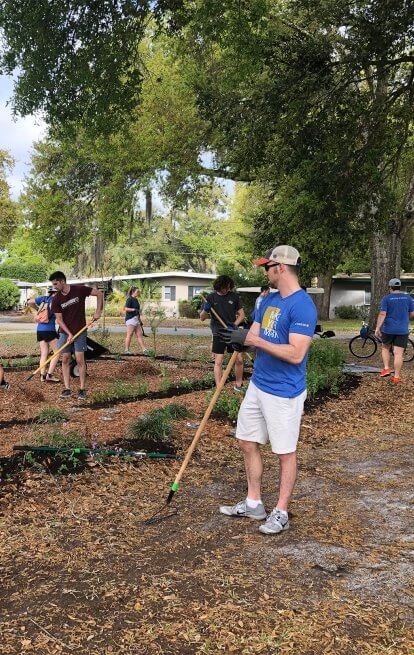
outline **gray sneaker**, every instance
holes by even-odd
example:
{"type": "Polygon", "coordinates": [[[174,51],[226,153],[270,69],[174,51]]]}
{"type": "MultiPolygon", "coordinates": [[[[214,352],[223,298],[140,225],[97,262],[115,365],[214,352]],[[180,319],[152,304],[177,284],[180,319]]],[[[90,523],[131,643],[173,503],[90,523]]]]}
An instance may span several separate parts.
{"type": "Polygon", "coordinates": [[[256,520],[261,520],[265,519],[267,515],[264,506],[262,502],[255,508],[248,507],[245,499],[232,506],[228,505],[224,505],[220,506],[219,511],[226,516],[230,516],[243,518],[244,517],[256,520]]]}
{"type": "Polygon", "coordinates": [[[265,534],[277,534],[289,528],[289,520],[287,516],[277,509],[273,509],[267,518],[266,522],[259,527],[259,531],[265,534]]]}
{"type": "Polygon", "coordinates": [[[71,390],[67,388],[64,388],[60,395],[61,398],[67,398],[71,397],[71,390]]]}
{"type": "Polygon", "coordinates": [[[79,400],[83,400],[87,399],[87,394],[85,390],[84,389],[80,389],[78,393],[78,398],[79,400]]]}

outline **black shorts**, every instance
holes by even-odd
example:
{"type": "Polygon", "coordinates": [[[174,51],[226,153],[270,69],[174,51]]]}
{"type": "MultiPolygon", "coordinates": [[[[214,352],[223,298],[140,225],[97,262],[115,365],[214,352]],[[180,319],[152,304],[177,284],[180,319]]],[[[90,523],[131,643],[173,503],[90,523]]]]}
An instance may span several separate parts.
{"type": "Polygon", "coordinates": [[[56,331],[54,330],[50,330],[46,331],[37,331],[37,342],[44,341],[48,343],[56,339],[58,339],[58,335],[56,331]]]}
{"type": "Polygon", "coordinates": [[[408,334],[400,335],[395,335],[384,333],[382,333],[382,343],[385,345],[393,345],[397,347],[400,347],[404,349],[407,347],[408,339],[408,334]]]}
{"type": "Polygon", "coordinates": [[[223,354],[227,351],[229,353],[233,353],[234,351],[233,347],[222,340],[219,336],[215,335],[213,335],[212,348],[212,353],[217,354],[223,354]]]}

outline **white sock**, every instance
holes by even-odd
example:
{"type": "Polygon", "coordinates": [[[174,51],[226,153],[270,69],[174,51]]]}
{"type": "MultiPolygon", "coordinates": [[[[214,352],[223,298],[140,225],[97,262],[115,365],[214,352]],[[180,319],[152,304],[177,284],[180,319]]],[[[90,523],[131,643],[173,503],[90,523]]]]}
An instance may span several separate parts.
{"type": "Polygon", "coordinates": [[[261,500],[254,500],[247,497],[246,500],[247,506],[253,509],[256,509],[259,504],[261,504],[261,500]]]}
{"type": "Polygon", "coordinates": [[[276,507],[275,509],[282,514],[282,515],[287,517],[288,516],[288,512],[284,510],[280,509],[276,507]]]}

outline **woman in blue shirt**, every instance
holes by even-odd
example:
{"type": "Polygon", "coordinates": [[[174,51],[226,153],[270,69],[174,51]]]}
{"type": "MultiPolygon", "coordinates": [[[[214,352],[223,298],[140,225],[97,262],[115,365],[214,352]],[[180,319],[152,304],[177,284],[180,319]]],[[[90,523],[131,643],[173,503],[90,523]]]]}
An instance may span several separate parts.
{"type": "MultiPolygon", "coordinates": [[[[48,290],[48,295],[42,295],[28,301],[29,305],[37,309],[36,321],[37,323],[37,338],[40,348],[40,367],[47,360],[51,353],[56,347],[58,336],[55,323],[55,316],[51,311],[51,305],[54,293],[52,288],[48,290]],[[44,319],[40,320],[42,310],[46,310],[44,319]]],[[[50,363],[47,375],[44,368],[41,369],[41,381],[55,383],[60,382],[60,379],[53,374],[59,358],[55,357],[50,363]]]]}

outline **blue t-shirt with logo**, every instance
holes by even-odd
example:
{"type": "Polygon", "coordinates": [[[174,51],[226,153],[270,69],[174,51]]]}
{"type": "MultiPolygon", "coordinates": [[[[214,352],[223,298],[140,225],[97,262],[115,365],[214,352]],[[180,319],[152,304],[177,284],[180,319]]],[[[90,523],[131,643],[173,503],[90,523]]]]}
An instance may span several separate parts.
{"type": "Polygon", "coordinates": [[[398,292],[396,293],[390,293],[383,297],[381,301],[380,310],[386,312],[386,316],[381,329],[384,333],[392,335],[404,335],[409,333],[409,324],[410,312],[414,312],[414,301],[409,294],[398,292]]]}
{"type": "MultiPolygon", "coordinates": [[[[289,344],[289,334],[295,333],[312,337],[315,330],[317,319],[316,307],[308,294],[301,289],[284,298],[278,293],[271,293],[264,298],[256,312],[254,321],[260,324],[260,337],[273,344],[289,344]]],[[[307,354],[300,364],[291,364],[269,354],[258,348],[256,352],[252,382],[261,390],[267,393],[287,398],[293,398],[301,394],[306,388],[306,367],[308,356],[307,354]]]]}
{"type": "Polygon", "coordinates": [[[37,331],[41,332],[50,331],[55,331],[56,327],[56,320],[55,315],[51,311],[51,307],[53,296],[44,295],[39,297],[35,298],[35,302],[38,307],[43,303],[47,303],[49,312],[49,321],[46,323],[37,323],[37,331]]]}

